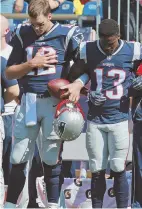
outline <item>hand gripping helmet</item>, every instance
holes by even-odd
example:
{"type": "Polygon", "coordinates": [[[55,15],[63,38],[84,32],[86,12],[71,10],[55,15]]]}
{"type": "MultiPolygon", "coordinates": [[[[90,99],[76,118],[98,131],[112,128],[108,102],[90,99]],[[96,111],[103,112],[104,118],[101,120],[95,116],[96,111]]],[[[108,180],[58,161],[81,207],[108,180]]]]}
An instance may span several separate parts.
{"type": "Polygon", "coordinates": [[[78,103],[75,104],[71,102],[68,100],[64,100],[58,104],[56,109],[55,118],[53,124],[55,133],[64,141],[71,141],[76,139],[77,138],[78,138],[82,131],[84,126],[84,114],[81,107],[78,103]]]}

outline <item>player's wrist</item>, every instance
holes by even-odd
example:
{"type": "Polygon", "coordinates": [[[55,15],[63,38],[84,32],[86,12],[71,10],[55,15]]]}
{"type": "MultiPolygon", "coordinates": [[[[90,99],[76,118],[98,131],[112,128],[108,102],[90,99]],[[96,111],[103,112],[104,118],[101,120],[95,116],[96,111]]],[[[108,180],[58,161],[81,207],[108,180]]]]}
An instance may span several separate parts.
{"type": "Polygon", "coordinates": [[[76,84],[77,89],[81,90],[84,86],[84,83],[79,79],[78,79],[74,81],[75,86],[76,84]]]}
{"type": "Polygon", "coordinates": [[[82,87],[86,85],[88,83],[89,79],[89,78],[88,74],[85,73],[82,75],[77,79],[74,81],[80,81],[81,82],[83,86],[82,87]]]}
{"type": "Polygon", "coordinates": [[[28,67],[32,70],[34,68],[38,67],[33,61],[33,59],[29,60],[27,63],[28,67]]]}

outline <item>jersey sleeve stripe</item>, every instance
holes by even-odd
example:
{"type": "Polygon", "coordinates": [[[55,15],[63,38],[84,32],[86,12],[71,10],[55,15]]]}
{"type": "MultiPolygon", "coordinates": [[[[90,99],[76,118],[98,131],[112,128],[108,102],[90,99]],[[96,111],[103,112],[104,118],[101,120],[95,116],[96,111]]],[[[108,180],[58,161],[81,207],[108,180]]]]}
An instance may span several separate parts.
{"type": "Polygon", "coordinates": [[[20,31],[22,24],[19,24],[16,29],[16,34],[21,44],[21,45],[23,49],[23,43],[22,39],[20,35],[20,31]]]}
{"type": "Polygon", "coordinates": [[[80,45],[80,59],[82,59],[86,62],[84,63],[87,63],[86,48],[86,42],[82,42],[80,45]]]}
{"type": "Polygon", "coordinates": [[[71,28],[68,33],[65,41],[65,51],[67,49],[69,42],[74,32],[78,26],[75,26],[71,28]]]}

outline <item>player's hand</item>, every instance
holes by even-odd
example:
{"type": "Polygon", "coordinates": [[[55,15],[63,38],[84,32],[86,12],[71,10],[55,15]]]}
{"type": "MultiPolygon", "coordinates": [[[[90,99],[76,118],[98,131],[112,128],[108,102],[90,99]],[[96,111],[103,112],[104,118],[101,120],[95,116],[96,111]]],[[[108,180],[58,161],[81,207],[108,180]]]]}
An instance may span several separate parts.
{"type": "Polygon", "coordinates": [[[31,66],[34,68],[36,67],[37,68],[52,67],[53,67],[53,64],[57,64],[58,62],[56,52],[48,52],[45,54],[42,53],[42,51],[38,51],[33,59],[31,60],[30,61],[31,66]]]}
{"type": "Polygon", "coordinates": [[[106,100],[106,97],[104,96],[105,95],[100,92],[94,91],[90,91],[89,96],[89,100],[96,106],[100,106],[104,104],[106,100]]]}
{"type": "Polygon", "coordinates": [[[64,86],[59,89],[62,90],[66,90],[65,93],[64,92],[61,96],[61,99],[67,98],[67,96],[69,100],[74,103],[77,103],[80,98],[80,92],[83,86],[83,85],[80,81],[76,81],[72,83],[64,86]]]}
{"type": "Polygon", "coordinates": [[[135,79],[133,79],[132,83],[132,87],[136,90],[142,90],[142,76],[140,76],[136,77],[135,79]]]}

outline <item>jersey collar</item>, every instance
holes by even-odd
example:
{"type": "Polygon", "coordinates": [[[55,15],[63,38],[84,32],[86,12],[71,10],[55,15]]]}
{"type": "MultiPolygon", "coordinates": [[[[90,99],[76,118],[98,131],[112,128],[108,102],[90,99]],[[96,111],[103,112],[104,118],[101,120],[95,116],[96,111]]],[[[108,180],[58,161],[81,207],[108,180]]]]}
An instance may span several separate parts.
{"type": "MultiPolygon", "coordinates": [[[[117,50],[111,55],[110,56],[116,55],[121,49],[123,47],[124,43],[121,39],[120,41],[120,44],[117,50]]],[[[100,45],[100,43],[98,39],[97,41],[97,46],[100,52],[102,53],[106,56],[108,56],[103,50],[100,45]]]]}

